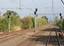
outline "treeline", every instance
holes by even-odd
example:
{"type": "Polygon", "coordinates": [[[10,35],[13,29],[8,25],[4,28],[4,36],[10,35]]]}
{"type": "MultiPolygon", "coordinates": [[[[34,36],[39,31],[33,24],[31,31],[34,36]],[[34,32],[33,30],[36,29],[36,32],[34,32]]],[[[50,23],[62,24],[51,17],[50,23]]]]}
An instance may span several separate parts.
{"type": "MultiPolygon", "coordinates": [[[[0,16],[0,32],[8,32],[9,30],[12,31],[16,31],[22,29],[30,29],[35,27],[35,18],[33,16],[29,16],[21,18],[20,17],[15,11],[7,10],[4,14],[0,16]],[[10,26],[10,27],[9,28],[9,26],[10,26]]],[[[36,20],[39,26],[42,26],[48,23],[48,18],[45,16],[41,17],[36,19],[38,20],[36,20]]],[[[21,15],[21,17],[22,17],[22,16],[21,15]]]]}

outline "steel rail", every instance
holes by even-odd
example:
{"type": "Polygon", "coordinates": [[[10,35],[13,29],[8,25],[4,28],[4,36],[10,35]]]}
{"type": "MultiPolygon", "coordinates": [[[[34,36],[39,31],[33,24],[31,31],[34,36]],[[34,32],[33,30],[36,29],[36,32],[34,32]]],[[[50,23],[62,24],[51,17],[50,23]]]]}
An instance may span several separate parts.
{"type": "Polygon", "coordinates": [[[50,39],[51,34],[50,36],[51,33],[50,31],[49,36],[46,42],[46,46],[48,46],[48,43],[50,39]]]}
{"type": "MultiPolygon", "coordinates": [[[[58,45],[59,46],[61,46],[61,44],[58,36],[57,31],[55,32],[58,45]]],[[[48,46],[49,41],[51,36],[51,31],[49,34],[48,40],[47,38],[46,46],[48,46]]]]}

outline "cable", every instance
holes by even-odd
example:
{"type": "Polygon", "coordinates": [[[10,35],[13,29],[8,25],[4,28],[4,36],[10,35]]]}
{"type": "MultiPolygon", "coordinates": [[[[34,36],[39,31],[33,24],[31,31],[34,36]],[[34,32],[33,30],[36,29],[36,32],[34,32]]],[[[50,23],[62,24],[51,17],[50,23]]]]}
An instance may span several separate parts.
{"type": "Polygon", "coordinates": [[[64,1],[62,0],[61,1],[64,6],[64,1]]]}

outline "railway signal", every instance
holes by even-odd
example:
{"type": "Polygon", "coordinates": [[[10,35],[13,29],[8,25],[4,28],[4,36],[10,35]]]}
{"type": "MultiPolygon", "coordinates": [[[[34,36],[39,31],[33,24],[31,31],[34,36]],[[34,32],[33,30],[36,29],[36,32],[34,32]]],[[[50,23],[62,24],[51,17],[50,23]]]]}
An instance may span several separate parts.
{"type": "Polygon", "coordinates": [[[34,15],[37,16],[37,13],[38,9],[36,8],[34,12],[34,15]]]}
{"type": "Polygon", "coordinates": [[[62,13],[58,14],[60,15],[60,19],[62,19],[62,13]]]}
{"type": "Polygon", "coordinates": [[[62,27],[63,18],[62,17],[62,13],[58,14],[60,15],[60,24],[61,22],[60,29],[61,29],[59,33],[59,36],[62,40],[63,36],[62,27]]]}
{"type": "Polygon", "coordinates": [[[9,20],[8,27],[9,32],[10,32],[11,20],[10,15],[11,17],[11,13],[9,11],[8,16],[9,20]]]}
{"type": "Polygon", "coordinates": [[[63,22],[62,17],[62,13],[59,14],[60,18],[60,23],[61,23],[60,27],[62,28],[62,20],[63,22]]]}
{"type": "Polygon", "coordinates": [[[36,7],[34,12],[35,18],[35,28],[34,33],[36,30],[36,26],[37,28],[36,24],[37,26],[36,17],[38,16],[37,13],[38,9],[36,7]]]}

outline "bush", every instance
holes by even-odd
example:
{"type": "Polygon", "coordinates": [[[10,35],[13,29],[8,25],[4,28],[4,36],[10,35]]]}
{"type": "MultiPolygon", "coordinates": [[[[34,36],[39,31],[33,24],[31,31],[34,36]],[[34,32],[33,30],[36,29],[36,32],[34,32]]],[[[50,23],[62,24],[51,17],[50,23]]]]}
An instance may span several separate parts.
{"type": "Polygon", "coordinates": [[[25,17],[21,20],[22,24],[22,28],[25,29],[29,29],[34,27],[34,18],[30,16],[26,17],[25,17]]]}
{"type": "Polygon", "coordinates": [[[63,30],[64,30],[64,19],[61,20],[56,17],[55,22],[57,24],[54,24],[63,30]]]}
{"type": "Polygon", "coordinates": [[[3,32],[8,31],[8,23],[7,19],[1,19],[0,22],[0,31],[3,32]]]}
{"type": "Polygon", "coordinates": [[[38,25],[41,26],[42,26],[48,23],[48,20],[44,18],[38,18],[37,21],[38,25]]]}

